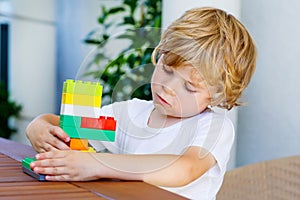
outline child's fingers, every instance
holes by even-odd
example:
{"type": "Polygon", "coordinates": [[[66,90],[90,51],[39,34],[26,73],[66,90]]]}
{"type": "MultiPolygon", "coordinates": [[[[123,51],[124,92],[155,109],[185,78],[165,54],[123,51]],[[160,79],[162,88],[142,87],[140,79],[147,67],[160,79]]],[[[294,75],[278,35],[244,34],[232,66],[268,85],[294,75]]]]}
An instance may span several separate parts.
{"type": "Polygon", "coordinates": [[[72,180],[69,175],[46,175],[45,179],[49,181],[70,181],[72,180]]]}
{"type": "Polygon", "coordinates": [[[56,157],[60,155],[53,156],[53,155],[51,152],[54,152],[53,151],[49,152],[47,152],[38,154],[34,157],[38,160],[31,163],[30,166],[32,169],[37,170],[38,173],[44,173],[46,172],[42,170],[45,168],[50,167],[54,168],[58,167],[63,166],[65,165],[64,158],[63,156],[58,157],[56,157]]]}
{"type": "Polygon", "coordinates": [[[46,152],[54,150],[57,150],[56,147],[55,147],[51,144],[47,143],[43,143],[43,145],[39,146],[38,150],[39,148],[39,152],[42,152],[40,153],[45,152],[46,152]]]}
{"type": "Polygon", "coordinates": [[[45,179],[47,180],[51,180],[62,181],[71,180],[70,175],[70,171],[66,166],[65,160],[64,153],[58,151],[54,152],[53,151],[51,152],[41,153],[36,155],[37,161],[31,163],[30,165],[31,167],[35,173],[43,174],[47,174],[48,178],[45,179]],[[49,159],[48,157],[53,157],[49,159]]]}
{"type": "Polygon", "coordinates": [[[66,168],[64,167],[36,167],[34,168],[33,169],[33,170],[35,173],[44,174],[57,176],[66,175],[66,168]]]}
{"type": "Polygon", "coordinates": [[[35,156],[37,160],[53,159],[64,158],[66,157],[66,152],[62,151],[54,150],[56,151],[49,151],[44,153],[40,153],[35,156]]]}
{"type": "Polygon", "coordinates": [[[49,131],[52,137],[47,140],[47,143],[51,145],[55,148],[61,150],[68,150],[70,149],[66,143],[70,141],[70,138],[60,127],[56,126],[51,126],[49,129],[49,131]]]}
{"type": "Polygon", "coordinates": [[[56,126],[52,126],[49,128],[49,132],[54,136],[55,136],[61,140],[65,142],[69,142],[70,140],[70,138],[60,127],[56,126]]]}
{"type": "Polygon", "coordinates": [[[56,137],[52,135],[47,142],[49,145],[53,147],[54,148],[52,148],[48,150],[47,148],[47,151],[54,150],[68,150],[70,149],[68,145],[63,141],[56,137]]]}

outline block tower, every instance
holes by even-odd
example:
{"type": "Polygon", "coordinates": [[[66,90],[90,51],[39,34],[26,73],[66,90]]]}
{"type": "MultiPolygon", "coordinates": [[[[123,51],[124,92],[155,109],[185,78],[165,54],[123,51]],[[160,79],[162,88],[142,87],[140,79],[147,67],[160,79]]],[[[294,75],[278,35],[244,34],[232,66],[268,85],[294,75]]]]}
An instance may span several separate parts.
{"type": "MultiPolygon", "coordinates": [[[[113,117],[100,116],[100,110],[102,95],[102,86],[97,82],[84,82],[79,80],[75,81],[70,79],[64,82],[61,101],[60,118],[60,126],[70,137],[69,147],[73,150],[78,150],[86,152],[96,152],[93,148],[88,146],[88,140],[114,141],[115,139],[116,122],[113,117]]],[[[22,168],[24,172],[41,181],[45,181],[45,175],[34,173],[30,167],[30,163],[36,159],[34,158],[25,158],[22,162],[22,168]]]]}

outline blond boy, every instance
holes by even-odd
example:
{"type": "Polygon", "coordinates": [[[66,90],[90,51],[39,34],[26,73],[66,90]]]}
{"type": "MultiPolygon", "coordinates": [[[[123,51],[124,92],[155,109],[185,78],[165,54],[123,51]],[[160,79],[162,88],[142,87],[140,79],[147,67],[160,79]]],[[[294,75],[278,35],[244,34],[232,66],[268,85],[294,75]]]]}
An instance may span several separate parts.
{"type": "Polygon", "coordinates": [[[214,199],[221,185],[234,138],[234,130],[231,122],[225,115],[216,113],[210,108],[217,107],[229,110],[241,104],[238,100],[249,83],[254,71],[256,62],[256,47],[251,37],[243,25],[231,15],[221,10],[212,8],[196,8],[188,11],[181,17],[172,23],[163,34],[160,43],[153,53],[153,61],[155,68],[151,83],[153,101],[145,101],[137,99],[116,103],[106,106],[101,109],[102,114],[113,116],[118,122],[116,134],[116,141],[112,143],[91,141],[92,145],[100,151],[105,149],[112,153],[84,153],[77,151],[70,151],[66,143],[70,138],[58,127],[59,121],[59,116],[48,114],[42,115],[33,120],[27,129],[26,133],[34,148],[41,153],[36,156],[38,161],[31,164],[32,169],[38,173],[47,174],[46,179],[52,181],[78,181],[93,180],[103,178],[116,178],[126,180],[140,180],[153,184],[191,199],[214,199]]]}

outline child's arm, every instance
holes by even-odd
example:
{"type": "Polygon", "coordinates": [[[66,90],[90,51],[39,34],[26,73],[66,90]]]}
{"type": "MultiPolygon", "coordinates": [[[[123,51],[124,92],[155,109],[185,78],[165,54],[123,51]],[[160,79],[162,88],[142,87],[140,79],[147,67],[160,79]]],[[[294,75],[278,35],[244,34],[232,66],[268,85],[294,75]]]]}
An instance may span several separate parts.
{"type": "Polygon", "coordinates": [[[36,173],[48,174],[46,177],[47,180],[60,181],[78,181],[93,180],[101,178],[113,178],[125,180],[139,180],[147,182],[151,184],[168,187],[177,187],[185,185],[191,182],[199,177],[203,174],[216,163],[214,157],[209,153],[204,153],[200,147],[190,147],[182,156],[172,155],[128,155],[114,154],[92,153],[87,153],[76,151],[54,151],[38,154],[37,157],[38,161],[32,163],[31,166],[36,173]]]}
{"type": "Polygon", "coordinates": [[[65,150],[69,149],[69,148],[65,142],[68,142],[70,139],[68,135],[59,127],[59,116],[51,114],[45,114],[37,117],[27,126],[26,131],[26,135],[27,137],[30,141],[32,145],[37,152],[44,152],[53,150],[58,149],[65,150]]]}

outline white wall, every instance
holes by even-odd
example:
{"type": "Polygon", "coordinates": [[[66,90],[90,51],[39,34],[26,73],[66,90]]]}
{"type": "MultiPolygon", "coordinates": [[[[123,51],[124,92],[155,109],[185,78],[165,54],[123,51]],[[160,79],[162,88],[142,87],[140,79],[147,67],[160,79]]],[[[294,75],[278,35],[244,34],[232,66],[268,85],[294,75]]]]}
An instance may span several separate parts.
{"type": "MultiPolygon", "coordinates": [[[[110,6],[116,6],[123,2],[120,0],[108,0],[104,1],[98,0],[56,0],[57,10],[56,15],[58,20],[57,23],[57,79],[58,86],[57,87],[57,91],[62,91],[63,81],[67,79],[77,79],[78,72],[81,70],[80,67],[87,67],[82,65],[86,65],[85,59],[90,55],[89,59],[91,59],[90,53],[95,46],[85,44],[84,40],[90,31],[99,28],[97,20],[100,15],[101,11],[101,5],[110,6]]],[[[60,104],[60,95],[56,95],[56,112],[59,112],[60,104]]]]}
{"type": "Polygon", "coordinates": [[[300,0],[294,0],[284,1],[282,0],[253,0],[249,1],[242,1],[242,20],[252,33],[256,41],[258,49],[258,59],[257,68],[252,81],[247,92],[246,99],[249,105],[239,110],[239,117],[237,147],[237,165],[242,165],[286,156],[295,155],[300,153],[300,119],[299,115],[300,111],[299,101],[300,97],[300,66],[299,62],[300,54],[300,28],[299,24],[300,14],[300,0]]]}
{"type": "MultiPolygon", "coordinates": [[[[225,1],[223,0],[201,0],[203,1],[195,0],[163,0],[163,17],[162,15],[163,20],[162,27],[165,28],[173,21],[178,18],[187,10],[196,7],[208,7],[208,6],[222,9],[232,14],[237,18],[240,18],[240,0],[225,1]]],[[[234,144],[232,148],[231,155],[228,165],[228,169],[231,169],[235,167],[236,151],[236,142],[234,142],[234,144]]],[[[226,113],[231,119],[234,124],[236,130],[237,128],[237,109],[232,109],[231,111],[226,113]]],[[[227,111],[221,110],[217,110],[220,112],[225,112],[227,111]]]]}
{"type": "Polygon", "coordinates": [[[11,8],[10,29],[10,46],[9,85],[12,98],[23,106],[23,108],[20,120],[15,121],[16,126],[18,129],[18,133],[13,136],[13,139],[24,143],[28,143],[24,134],[27,124],[36,116],[42,113],[50,112],[54,112],[55,104],[53,96],[55,96],[55,24],[55,7],[54,0],[25,0],[10,0],[11,8]]]}
{"type": "Polygon", "coordinates": [[[219,8],[225,10],[230,13],[232,13],[235,17],[240,18],[240,0],[232,0],[228,1],[222,0],[163,0],[163,26],[166,26],[179,17],[187,10],[196,7],[214,7],[219,8]]]}

